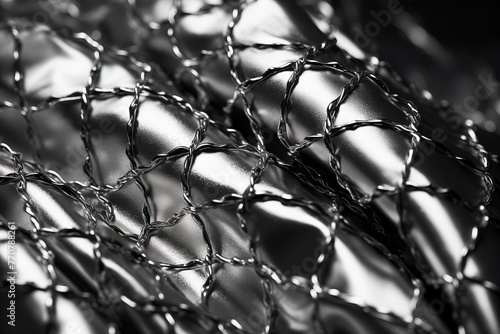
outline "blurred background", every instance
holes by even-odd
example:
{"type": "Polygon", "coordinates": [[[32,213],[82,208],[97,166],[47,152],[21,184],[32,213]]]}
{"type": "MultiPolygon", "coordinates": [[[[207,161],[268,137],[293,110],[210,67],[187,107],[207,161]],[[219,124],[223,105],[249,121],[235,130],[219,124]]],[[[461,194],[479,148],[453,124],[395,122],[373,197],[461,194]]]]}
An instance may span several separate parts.
{"type": "MultiPolygon", "coordinates": [[[[471,120],[488,132],[500,134],[500,2],[493,0],[461,1],[373,0],[295,0],[301,5],[319,14],[317,23],[330,22],[353,40],[365,52],[387,62],[400,74],[419,89],[430,92],[436,101],[446,100],[454,111],[471,120]]],[[[44,23],[58,23],[80,30],[79,20],[95,21],[96,33],[106,28],[99,26],[100,22],[105,22],[114,15],[123,15],[125,0],[88,0],[84,1],[70,0],[0,0],[0,18],[20,16],[44,23]]],[[[114,36],[117,40],[125,39],[125,45],[131,37],[125,36],[114,36]]],[[[227,0],[208,0],[209,3],[220,3],[227,0]]],[[[99,36],[88,32],[95,38],[99,40],[99,36]]]]}
{"type": "Polygon", "coordinates": [[[360,0],[329,0],[329,4],[333,7],[335,23],[365,51],[391,63],[396,70],[420,88],[430,91],[436,99],[448,100],[453,110],[474,121],[489,132],[500,133],[500,19],[500,2],[491,0],[465,1],[360,0]]]}

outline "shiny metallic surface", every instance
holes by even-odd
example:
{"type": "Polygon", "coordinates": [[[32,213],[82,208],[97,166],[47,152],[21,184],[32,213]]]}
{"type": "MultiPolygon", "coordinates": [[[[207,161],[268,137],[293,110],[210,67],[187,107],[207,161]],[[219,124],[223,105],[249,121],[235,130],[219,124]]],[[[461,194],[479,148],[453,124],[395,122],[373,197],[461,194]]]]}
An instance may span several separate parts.
{"type": "Polygon", "coordinates": [[[365,54],[341,32],[329,27],[325,6],[306,10],[290,1],[261,0],[245,2],[192,1],[184,3],[167,1],[80,3],[78,13],[50,17],[51,29],[17,20],[1,28],[0,139],[3,143],[2,182],[2,226],[13,220],[26,235],[26,260],[18,261],[24,285],[47,296],[25,295],[40,307],[24,318],[42,318],[37,326],[58,330],[65,327],[60,303],[85,332],[153,332],[390,333],[498,333],[500,276],[491,255],[499,251],[499,235],[492,213],[500,206],[495,191],[495,158],[485,150],[474,125],[434,106],[431,99],[409,102],[401,80],[382,82],[392,75],[380,60],[365,54]],[[156,61],[175,82],[159,70],[130,56],[138,50],[137,56],[156,61]],[[101,34],[104,47],[82,31],[101,34]],[[242,133],[227,128],[222,122],[236,126],[242,133]],[[90,322],[85,310],[90,309],[95,315],[90,322]],[[116,45],[129,51],[119,51],[106,45],[116,45]]]}
{"type": "MultiPolygon", "coordinates": [[[[426,307],[424,300],[415,305],[414,294],[422,292],[409,272],[401,274],[398,263],[387,259],[378,247],[354,233],[350,226],[369,222],[351,222],[332,207],[331,201],[304,185],[274,157],[260,163],[258,151],[244,142],[237,141],[238,133],[220,129],[203,114],[191,108],[168,82],[158,85],[166,90],[156,91],[141,79],[149,67],[117,52],[108,53],[83,34],[61,36],[43,27],[19,30],[12,25],[3,36],[5,45],[11,37],[23,45],[23,99],[30,110],[30,126],[37,130],[39,165],[26,164],[15,150],[24,153],[25,159],[37,159],[30,150],[24,131],[4,132],[3,142],[13,143],[12,148],[4,146],[2,176],[4,182],[2,220],[16,223],[18,230],[27,234],[28,259],[19,259],[20,285],[29,285],[48,294],[53,306],[47,309],[47,323],[42,322],[35,327],[60,330],[68,325],[57,317],[84,318],[79,308],[62,311],[56,307],[92,301],[94,314],[85,326],[75,323],[84,333],[100,332],[104,326],[125,332],[124,317],[153,318],[145,321],[134,320],[137,330],[154,332],[156,327],[169,328],[180,326],[190,314],[195,313],[204,326],[221,326],[230,331],[242,327],[247,332],[266,331],[266,325],[280,332],[305,332],[342,314],[343,322],[362,323],[373,332],[406,333],[409,327],[442,328],[440,321],[414,317],[415,312],[426,307]],[[130,142],[129,114],[138,101],[133,140],[136,149],[132,162],[127,155],[130,142]],[[91,87],[84,88],[93,66],[91,45],[100,52],[99,76],[94,76],[91,87]],[[87,154],[79,145],[82,131],[89,136],[88,147],[92,168],[83,172],[87,154]],[[79,127],[82,107],[87,108],[87,129],[79,127]],[[139,82],[144,92],[137,98],[133,82],[139,82]],[[251,181],[256,167],[263,165],[258,180],[251,181]],[[46,251],[51,255],[38,265],[33,265],[46,251]],[[270,302],[278,315],[269,314],[270,302]],[[37,48],[44,51],[37,54],[28,51],[37,48]],[[102,310],[107,304],[117,309],[102,310]]],[[[5,103],[5,122],[14,122],[10,118],[21,117],[15,103],[5,103]]],[[[12,48],[1,56],[5,64],[16,49],[12,48]]],[[[162,81],[151,74],[154,84],[162,81]]],[[[15,91],[7,79],[3,84],[15,91]]],[[[345,331],[357,332],[347,325],[345,331]]]]}

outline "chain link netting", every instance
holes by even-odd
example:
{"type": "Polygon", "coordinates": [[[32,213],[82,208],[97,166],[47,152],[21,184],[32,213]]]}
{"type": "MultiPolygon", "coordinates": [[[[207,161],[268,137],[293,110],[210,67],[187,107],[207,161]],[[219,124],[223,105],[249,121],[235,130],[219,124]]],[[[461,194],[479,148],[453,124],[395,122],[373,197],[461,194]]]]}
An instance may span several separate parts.
{"type": "MultiPolygon", "coordinates": [[[[212,10],[213,6],[209,5],[201,8],[196,12],[184,12],[182,2],[174,2],[174,7],[164,22],[144,22],[141,12],[134,2],[128,2],[135,20],[142,23],[145,29],[149,29],[153,37],[160,32],[167,35],[173,51],[185,68],[179,72],[187,70],[196,78],[197,89],[202,92],[199,105],[206,105],[205,96],[214,96],[200,72],[211,63],[207,58],[227,57],[228,68],[235,85],[234,95],[223,109],[231,113],[240,107],[248,119],[248,123],[256,139],[257,147],[264,147],[265,140],[261,129],[267,122],[248,96],[260,85],[283,72],[290,73],[280,105],[281,113],[276,133],[280,141],[294,161],[304,169],[310,168],[307,154],[301,156],[301,152],[317,142],[324,142],[330,154],[330,166],[338,184],[356,201],[362,206],[369,206],[382,197],[388,197],[395,201],[398,208],[400,234],[411,246],[417,263],[422,256],[410,233],[413,223],[409,219],[406,211],[410,210],[405,202],[405,194],[412,192],[424,192],[434,197],[443,198],[474,213],[476,222],[470,230],[470,237],[462,250],[457,272],[448,272],[441,277],[430,277],[427,282],[452,286],[457,296],[461,294],[463,286],[470,283],[479,284],[494,292],[498,292],[499,288],[495,283],[467,276],[464,272],[467,262],[486,228],[490,219],[487,207],[490,202],[495,186],[494,179],[490,171],[490,164],[498,158],[488,152],[478,141],[473,122],[464,120],[459,131],[462,135],[457,140],[466,153],[454,151],[418,129],[421,116],[414,104],[402,97],[392,93],[382,79],[388,79],[399,90],[405,92],[422,106],[431,110],[442,117],[451,111],[446,101],[435,101],[429,92],[422,91],[395,71],[390,64],[373,57],[367,57],[363,60],[355,58],[338,46],[335,37],[336,28],[330,25],[328,31],[332,37],[317,45],[309,45],[295,41],[288,44],[264,43],[244,44],[235,42],[233,34],[245,8],[250,2],[244,1],[232,6],[232,16],[225,34],[220,39],[224,41],[219,47],[202,51],[197,55],[189,57],[183,51],[176,33],[179,19],[191,15],[196,16],[212,10]],[[377,185],[373,193],[361,194],[359,183],[350,179],[341,169],[341,160],[336,151],[336,139],[346,132],[365,127],[376,127],[405,134],[410,139],[411,145],[404,159],[400,179],[390,183],[377,185]],[[294,90],[303,74],[308,71],[331,72],[351,78],[341,91],[340,95],[328,105],[322,133],[312,133],[292,143],[287,132],[290,123],[289,117],[294,90]],[[483,190],[481,200],[473,203],[445,185],[433,184],[422,186],[409,182],[409,177],[422,145],[427,143],[436,145],[440,153],[451,158],[480,175],[483,190]],[[405,113],[408,125],[389,119],[373,119],[337,125],[335,121],[342,108],[354,91],[367,79],[372,80],[391,101],[405,113]],[[246,49],[265,50],[300,50],[303,55],[295,60],[268,69],[261,75],[243,78],[242,59],[237,60],[238,52],[246,49]],[[320,60],[322,52],[333,48],[348,60],[347,67],[336,61],[325,62],[320,60]],[[237,100],[241,101],[243,106],[234,106],[237,100]],[[469,154],[473,159],[463,159],[469,154]]],[[[463,313],[458,302],[453,315],[460,331],[465,331],[461,317],[463,313]]],[[[315,15],[323,13],[313,4],[311,9],[315,15]]],[[[316,180],[324,180],[319,172],[316,180]]]]}
{"type": "MultiPolygon", "coordinates": [[[[331,329],[321,314],[322,300],[331,300],[338,306],[398,326],[404,332],[436,332],[432,325],[419,315],[426,287],[397,255],[367,233],[361,233],[342,210],[363,210],[382,197],[397,198],[400,235],[413,251],[415,261],[421,261],[405,217],[404,193],[420,191],[447,200],[476,214],[476,220],[462,254],[458,272],[424,282],[430,286],[449,284],[458,295],[463,284],[479,284],[494,292],[500,291],[494,283],[466,276],[463,271],[488,225],[489,217],[487,208],[495,185],[489,169],[491,156],[477,140],[472,123],[464,122],[465,135],[460,139],[480,164],[457,156],[444,145],[422,134],[418,128],[420,115],[413,104],[389,91],[379,73],[385,71],[422,103],[442,111],[445,107],[421,93],[416,87],[399,76],[387,63],[357,60],[337,46],[333,37],[317,45],[260,43],[248,45],[234,42],[233,33],[248,2],[205,5],[196,12],[185,12],[181,1],[175,1],[168,18],[161,22],[145,22],[133,0],[122,3],[130,16],[123,19],[140,22],[150,38],[164,33],[181,65],[179,72],[188,71],[195,79],[196,107],[178,94],[169,92],[170,81],[157,73],[156,68],[136,59],[127,51],[104,47],[85,33],[64,29],[55,31],[44,27],[20,27],[14,22],[4,23],[2,29],[14,43],[12,88],[18,101],[0,99],[1,110],[14,110],[23,116],[30,148],[25,154],[34,160],[29,161],[10,148],[14,143],[2,143],[3,159],[12,161],[11,171],[0,176],[2,188],[14,185],[30,224],[30,228],[18,228],[18,240],[40,258],[50,283],[42,286],[29,282],[18,284],[23,293],[47,291],[48,334],[57,328],[57,299],[68,299],[88,303],[107,323],[108,333],[126,332],[121,307],[125,306],[140,314],[161,315],[169,332],[190,332],[185,323],[192,324],[191,332],[252,333],[239,319],[216,316],[210,306],[211,295],[217,290],[217,273],[222,266],[252,268],[261,285],[265,319],[261,331],[267,333],[284,332],[279,293],[300,293],[313,303],[311,332],[330,333],[331,329]],[[404,317],[322,283],[322,270],[335,270],[329,262],[334,256],[339,231],[352,235],[380,253],[400,271],[412,287],[411,316],[404,317]],[[329,232],[318,244],[322,250],[315,260],[315,270],[304,278],[285,274],[259,252],[259,240],[247,221],[255,212],[257,203],[277,202],[284,206],[301,208],[324,223],[329,232]],[[93,64],[84,87],[64,96],[46,96],[40,103],[30,104],[25,96],[22,34],[49,34],[83,48],[93,56],[93,64]],[[379,184],[374,193],[361,195],[355,183],[343,174],[335,149],[335,138],[346,132],[366,127],[375,127],[406,134],[411,144],[403,163],[401,175],[393,184],[379,184]],[[82,166],[86,180],[68,179],[47,167],[50,163],[44,156],[48,150],[36,130],[34,117],[68,101],[78,105],[79,131],[85,150],[82,166]],[[303,74],[312,68],[344,75],[351,78],[326,111],[323,132],[310,134],[296,144],[289,139],[287,126],[294,90],[303,74]],[[130,97],[126,125],[126,143],[123,148],[131,168],[111,183],[96,180],[95,152],[103,149],[92,144],[90,120],[94,102],[130,97]],[[485,197],[473,205],[452,190],[434,184],[424,187],[409,183],[408,179],[420,147],[425,142],[433,143],[445,155],[480,175],[485,197]],[[170,147],[144,163],[137,157],[141,147],[136,140],[139,114],[150,112],[141,108],[146,100],[154,100],[163,105],[176,107],[170,113],[183,113],[196,123],[189,146],[170,147]],[[249,183],[241,193],[230,192],[202,203],[192,200],[191,172],[198,158],[218,152],[235,152],[255,163],[246,173],[249,183]],[[190,58],[184,54],[175,33],[177,17],[209,12],[217,7],[232,13],[220,46],[190,58]],[[229,123],[240,103],[248,122],[245,131],[254,134],[249,141],[239,132],[211,119],[202,110],[214,108],[211,94],[199,72],[210,58],[226,56],[229,73],[235,85],[234,94],[220,114],[229,123]],[[371,80],[405,113],[408,123],[404,124],[388,119],[374,119],[338,125],[334,121],[351,95],[365,80],[371,80]],[[285,162],[268,150],[263,131],[263,123],[249,97],[258,85],[278,74],[290,72],[284,96],[280,97],[281,113],[276,134],[293,162],[285,162]],[[181,263],[156,262],[147,255],[148,244],[153,236],[180,223],[197,225],[206,249],[206,256],[181,263]],[[54,237],[63,239],[83,238],[92,244],[94,290],[83,291],[60,279],[57,258],[49,240],[54,237]],[[55,190],[70,200],[87,222],[80,228],[58,229],[48,225],[37,211],[29,184],[45,189],[55,190]],[[179,162],[182,167],[177,175],[184,207],[166,219],[158,221],[152,191],[157,185],[146,177],[156,170],[179,162]],[[204,214],[218,210],[230,210],[237,219],[232,222],[248,240],[247,257],[230,256],[217,252],[214,237],[207,226],[219,223],[204,214]],[[268,70],[262,75],[243,79],[234,54],[243,49],[300,51],[304,54],[296,60],[268,70]],[[109,282],[111,271],[107,258],[118,258],[147,276],[146,282],[153,282],[150,299],[134,300],[124,292],[116,294],[109,282]],[[142,196],[140,233],[132,233],[115,223],[115,204],[110,196],[127,188],[133,182],[142,196]],[[316,191],[328,196],[331,206],[327,208],[299,193],[261,191],[258,186],[271,166],[291,176],[280,180],[300,180],[316,191]],[[165,283],[182,296],[183,292],[174,281],[178,271],[205,271],[198,301],[184,295],[179,303],[171,302],[163,294],[165,283]],[[105,60],[132,68],[137,75],[135,84],[110,88],[98,86],[105,60]],[[309,166],[302,152],[320,142],[329,149],[331,170],[340,189],[324,183],[324,172],[309,166]],[[353,68],[347,68],[337,62],[319,60],[323,51],[333,48],[348,59],[353,68]],[[108,229],[103,232],[99,225],[105,225],[120,237],[110,237],[108,229]],[[219,143],[211,138],[224,138],[219,143]]],[[[453,321],[464,331],[457,303],[453,321]]],[[[8,219],[2,216],[2,229],[8,230],[8,219]]]]}

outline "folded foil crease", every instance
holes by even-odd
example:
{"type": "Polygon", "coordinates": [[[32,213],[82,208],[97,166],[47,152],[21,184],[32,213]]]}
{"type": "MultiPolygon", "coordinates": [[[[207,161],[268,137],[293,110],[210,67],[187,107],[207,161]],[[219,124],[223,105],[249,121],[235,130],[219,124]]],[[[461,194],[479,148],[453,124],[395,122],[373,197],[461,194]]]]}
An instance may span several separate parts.
{"type": "MultiPolygon", "coordinates": [[[[359,231],[371,223],[348,211],[340,211],[335,202],[300,181],[301,175],[271,154],[247,143],[239,133],[214,122],[183,99],[168,80],[124,51],[106,49],[82,32],[55,32],[43,26],[25,27],[11,23],[0,30],[1,101],[0,212],[3,249],[9,221],[18,227],[19,317],[21,332],[40,331],[62,333],[71,325],[84,333],[154,333],[158,332],[187,333],[213,332],[230,333],[308,333],[312,331],[348,333],[450,333],[443,320],[433,314],[429,303],[422,299],[426,288],[382,243],[359,231]]],[[[1,253],[2,267],[6,267],[6,251],[1,253]]],[[[2,294],[8,285],[5,277],[2,294]]]]}
{"type": "Polygon", "coordinates": [[[190,87],[200,107],[206,107],[213,117],[224,117],[240,128],[250,123],[258,145],[273,148],[280,146],[276,153],[285,151],[319,172],[327,183],[338,184],[355,200],[384,214],[409,244],[429,286],[439,285],[445,291],[451,290],[455,321],[459,329],[468,333],[495,333],[499,331],[498,297],[500,279],[498,271],[490,270],[492,257],[480,251],[483,242],[497,252],[499,232],[489,223],[491,211],[496,212],[499,205],[491,172],[499,170],[484,147],[493,147],[490,143],[477,140],[486,136],[469,121],[463,121],[453,113],[446,111],[427,97],[414,91],[385,64],[365,55],[338,32],[336,41],[327,38],[299,7],[288,1],[259,0],[241,4],[197,1],[183,3],[171,1],[153,1],[119,4],[100,4],[93,8],[107,8],[111,19],[90,24],[104,32],[103,41],[121,46],[140,45],[142,51],[179,79],[185,87],[190,87]],[[378,77],[389,79],[390,91],[378,77]],[[406,97],[412,97],[416,103],[407,102],[406,97]],[[216,113],[222,109],[227,113],[216,113]]]}

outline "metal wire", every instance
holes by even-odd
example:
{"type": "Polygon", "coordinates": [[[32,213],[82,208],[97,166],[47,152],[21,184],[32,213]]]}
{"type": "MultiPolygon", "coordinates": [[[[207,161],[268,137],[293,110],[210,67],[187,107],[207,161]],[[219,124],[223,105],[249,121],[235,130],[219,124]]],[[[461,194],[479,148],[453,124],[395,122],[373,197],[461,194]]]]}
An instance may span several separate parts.
{"type": "MultiPolygon", "coordinates": [[[[478,143],[471,122],[464,123],[468,136],[462,140],[474,150],[483,165],[474,169],[482,174],[486,195],[480,204],[473,208],[451,191],[440,187],[417,187],[407,182],[416,155],[422,142],[431,142],[461,164],[471,165],[468,161],[451,153],[441,144],[420,134],[416,127],[420,115],[412,104],[390,93],[376,72],[383,66],[390,70],[390,65],[380,62],[376,71],[347,69],[336,63],[321,63],[313,57],[326,48],[336,47],[336,41],[330,39],[314,47],[298,43],[281,45],[271,44],[240,45],[233,41],[232,32],[245,8],[247,1],[236,4],[222,45],[214,50],[204,50],[198,57],[186,57],[177,43],[175,32],[177,16],[197,14],[183,12],[181,1],[177,1],[167,22],[144,23],[151,32],[166,30],[175,54],[194,77],[198,77],[199,60],[225,54],[230,65],[230,73],[236,86],[233,98],[229,100],[225,110],[232,110],[237,99],[242,100],[249,127],[255,137],[256,146],[250,145],[238,132],[212,120],[203,112],[196,109],[182,97],[153,89],[146,81],[152,67],[137,60],[125,51],[105,48],[86,34],[78,32],[65,33],[46,30],[47,34],[56,34],[85,46],[94,56],[94,63],[87,84],[80,92],[57,98],[51,97],[36,105],[28,106],[23,91],[22,41],[19,37],[20,28],[10,22],[1,28],[11,32],[15,45],[13,57],[15,65],[13,83],[19,101],[0,101],[0,109],[11,109],[21,112],[27,123],[28,137],[35,153],[35,162],[24,161],[21,154],[11,150],[5,142],[0,147],[15,163],[17,172],[0,176],[0,185],[15,185],[33,226],[32,231],[21,231],[23,240],[35,246],[41,257],[50,279],[49,287],[31,286],[30,291],[48,291],[51,301],[46,303],[50,321],[46,332],[51,333],[56,326],[55,309],[58,296],[92,302],[99,313],[109,319],[111,329],[119,331],[120,325],[110,306],[122,303],[139,312],[160,314],[168,320],[170,330],[175,333],[175,321],[187,315],[200,322],[200,327],[215,333],[248,333],[235,319],[220,319],[211,316],[207,305],[215,283],[214,264],[253,267],[260,277],[264,293],[263,301],[267,308],[265,333],[277,332],[276,321],[279,312],[276,306],[274,287],[301,291],[313,300],[316,311],[314,320],[317,332],[327,332],[319,317],[320,299],[331,299],[358,309],[372,316],[404,326],[411,332],[433,332],[432,327],[417,315],[423,299],[424,284],[406,269],[405,265],[382,245],[365,234],[358,236],[381,252],[410,278],[414,289],[411,319],[403,318],[389,311],[379,309],[333,288],[321,285],[318,273],[332,254],[338,228],[357,233],[339,210],[335,192],[324,187],[319,180],[318,174],[303,163],[300,153],[312,144],[323,141],[331,153],[331,167],[339,185],[361,206],[369,206],[378,197],[398,195],[401,221],[401,234],[414,250],[414,242],[408,234],[408,222],[404,222],[402,195],[411,191],[424,191],[435,196],[446,197],[477,213],[478,219],[463,254],[459,271],[452,276],[440,278],[439,284],[459,287],[469,279],[464,273],[465,266],[488,224],[489,216],[486,208],[495,185],[489,170],[489,153],[478,143]],[[288,206],[303,207],[329,223],[331,233],[323,242],[324,250],[316,261],[317,270],[306,282],[286,276],[269,263],[260,259],[256,251],[257,243],[247,231],[245,215],[252,213],[249,203],[276,201],[288,206]],[[403,133],[411,137],[411,147],[405,159],[398,186],[379,185],[375,193],[362,197],[358,196],[351,182],[340,171],[340,161],[335,154],[332,141],[339,134],[362,127],[378,127],[403,133]],[[159,306],[153,301],[143,304],[123,295],[111,300],[104,277],[107,268],[103,261],[103,249],[113,250],[121,254],[131,263],[143,265],[155,280],[164,280],[170,285],[169,276],[172,272],[204,268],[208,275],[200,295],[203,301],[200,310],[183,305],[159,306]],[[40,143],[30,117],[64,101],[80,101],[81,136],[86,152],[83,167],[89,182],[65,180],[55,172],[44,167],[40,151],[40,143]],[[129,96],[133,98],[129,108],[126,151],[131,168],[113,184],[98,185],[94,178],[88,122],[93,99],[111,99],[117,96],[129,96]],[[309,64],[334,73],[349,74],[352,78],[328,108],[323,133],[311,134],[293,145],[288,138],[286,128],[290,99],[301,75],[306,71],[309,64]],[[136,127],[142,97],[177,106],[197,120],[198,126],[189,147],[177,147],[158,155],[142,166],[136,158],[136,127]],[[223,152],[232,150],[245,152],[258,160],[249,176],[249,185],[242,194],[229,194],[200,205],[191,201],[190,172],[197,157],[208,152],[223,152]],[[60,283],[54,269],[54,257],[44,240],[49,234],[64,238],[77,235],[94,243],[95,281],[98,285],[98,292],[78,293],[60,283]],[[277,133],[284,147],[303,169],[298,169],[281,161],[267,149],[258,116],[246,96],[256,85],[283,71],[292,71],[281,106],[281,119],[277,133]],[[186,215],[191,216],[202,232],[207,251],[206,257],[177,265],[152,261],[143,251],[153,234],[176,224],[186,215]],[[409,125],[400,124],[387,120],[358,121],[341,126],[334,126],[335,118],[350,95],[367,77],[378,84],[391,99],[407,113],[409,125]],[[85,208],[88,221],[88,230],[52,230],[44,227],[32,205],[26,187],[31,181],[55,188],[85,208]],[[143,176],[161,166],[183,158],[182,193],[186,206],[164,222],[152,222],[154,204],[148,193],[150,187],[143,176]],[[236,204],[239,224],[250,240],[250,258],[229,258],[215,252],[201,213],[236,204]],[[316,189],[332,197],[332,210],[327,212],[313,202],[287,194],[258,193],[255,189],[269,163],[285,169],[316,189]],[[244,80],[239,77],[234,58],[235,50],[243,48],[304,50],[304,55],[295,61],[267,71],[261,76],[244,80]],[[113,224],[113,204],[106,197],[133,180],[143,195],[143,227],[140,235],[130,235],[113,224]],[[104,54],[141,70],[141,75],[134,87],[101,88],[97,86],[104,54]],[[120,236],[137,244],[134,250],[100,235],[96,226],[101,223],[109,225],[120,236]],[[209,127],[226,134],[228,142],[221,145],[203,142],[209,127]]],[[[400,85],[409,87],[416,97],[420,92],[398,75],[400,85]]],[[[490,282],[478,282],[496,293],[500,288],[490,282]]],[[[211,103],[203,93],[200,97],[200,107],[211,103]]],[[[129,1],[125,4],[136,15],[135,1],[129,1]]],[[[201,80],[195,80],[199,92],[206,91],[201,80]]],[[[455,321],[462,328],[460,313],[457,309],[455,321]]],[[[210,5],[199,10],[206,12],[220,5],[210,5]]],[[[7,222],[2,222],[1,228],[7,229],[7,222]]],[[[359,66],[360,61],[350,58],[359,66]]],[[[434,103],[435,108],[443,107],[434,103]]]]}

